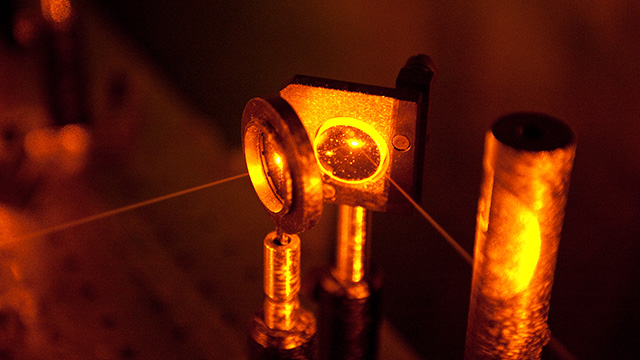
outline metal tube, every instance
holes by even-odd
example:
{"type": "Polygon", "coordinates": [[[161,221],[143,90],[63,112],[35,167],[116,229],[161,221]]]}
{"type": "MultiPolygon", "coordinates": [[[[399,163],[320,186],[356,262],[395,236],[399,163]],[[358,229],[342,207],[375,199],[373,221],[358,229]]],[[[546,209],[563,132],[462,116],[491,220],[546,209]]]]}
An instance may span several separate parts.
{"type": "Polygon", "coordinates": [[[313,314],[300,307],[298,295],[300,288],[300,239],[297,235],[283,234],[274,231],[266,236],[263,243],[264,249],[264,288],[265,296],[263,311],[253,316],[250,323],[250,359],[255,360],[275,359],[284,360],[292,359],[299,360],[310,360],[314,358],[316,350],[315,343],[316,323],[313,314]]]}
{"type": "Polygon", "coordinates": [[[296,235],[279,234],[272,232],[264,239],[264,291],[266,296],[264,306],[265,323],[270,329],[289,330],[295,325],[295,315],[299,306],[298,295],[300,288],[300,238],[296,235]]]}
{"type": "Polygon", "coordinates": [[[371,217],[370,212],[362,207],[356,207],[345,205],[340,205],[338,215],[336,265],[333,272],[336,279],[345,283],[357,283],[363,280],[368,271],[369,261],[369,249],[370,245],[367,239],[370,235],[371,217]]]}
{"type": "Polygon", "coordinates": [[[370,258],[371,212],[361,207],[341,205],[338,212],[336,266],[327,272],[321,281],[318,296],[320,304],[319,329],[319,358],[323,360],[361,359],[366,360],[377,358],[377,336],[380,319],[381,287],[381,280],[379,273],[370,271],[370,258]]]}
{"type": "Polygon", "coordinates": [[[465,353],[465,359],[539,359],[544,345],[548,342],[550,335],[547,324],[549,304],[569,182],[575,151],[574,134],[568,127],[554,118],[539,114],[521,113],[501,118],[486,137],[484,163],[484,179],[478,209],[473,275],[465,353]]]}

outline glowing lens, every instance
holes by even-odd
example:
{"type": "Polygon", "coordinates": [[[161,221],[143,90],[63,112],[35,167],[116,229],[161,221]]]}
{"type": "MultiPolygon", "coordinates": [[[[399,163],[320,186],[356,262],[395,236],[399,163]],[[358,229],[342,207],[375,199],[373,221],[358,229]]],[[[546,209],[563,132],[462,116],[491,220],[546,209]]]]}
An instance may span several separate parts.
{"type": "Polygon", "coordinates": [[[315,142],[315,150],[321,170],[326,174],[341,181],[358,183],[375,177],[386,167],[387,148],[382,138],[374,128],[364,122],[350,118],[335,118],[326,122],[319,130],[315,142]]]}

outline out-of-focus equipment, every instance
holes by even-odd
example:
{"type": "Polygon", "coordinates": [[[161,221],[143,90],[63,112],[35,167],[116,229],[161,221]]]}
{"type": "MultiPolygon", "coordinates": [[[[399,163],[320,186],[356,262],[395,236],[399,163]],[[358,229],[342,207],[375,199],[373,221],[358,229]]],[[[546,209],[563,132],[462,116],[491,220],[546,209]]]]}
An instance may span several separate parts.
{"type": "MultiPolygon", "coordinates": [[[[381,281],[378,274],[370,269],[370,211],[400,210],[408,206],[401,193],[391,185],[390,178],[414,197],[419,198],[424,157],[429,90],[435,66],[429,56],[420,55],[410,58],[399,74],[395,89],[296,75],[277,96],[253,99],[246,105],[243,117],[243,143],[248,170],[255,190],[281,235],[285,238],[313,227],[320,217],[323,201],[339,205],[336,265],[326,272],[318,287],[318,296],[320,301],[318,350],[320,359],[374,359],[377,351],[377,333],[380,317],[380,297],[381,281]]],[[[252,338],[257,343],[277,327],[270,325],[265,304],[264,326],[257,332],[252,324],[252,338]]],[[[283,305],[273,311],[283,316],[292,310],[283,305]]],[[[266,304],[270,304],[272,298],[267,294],[266,304]]],[[[265,261],[271,261],[269,257],[265,251],[265,261]]],[[[272,280],[265,275],[265,283],[272,280]]]]}
{"type": "Polygon", "coordinates": [[[89,119],[86,101],[85,76],[83,69],[78,15],[69,0],[42,0],[34,2],[15,0],[7,0],[1,6],[3,21],[0,30],[4,47],[3,59],[20,59],[22,68],[18,71],[23,77],[18,85],[6,85],[20,95],[2,97],[2,118],[0,122],[0,173],[1,203],[22,208],[32,205],[34,194],[42,190],[53,178],[72,177],[83,171],[91,145],[91,137],[86,125],[89,119]],[[47,102],[46,108],[38,103],[41,99],[47,102]],[[35,94],[41,92],[41,84],[45,84],[43,94],[35,94]]]}
{"type": "Polygon", "coordinates": [[[464,359],[539,359],[544,345],[549,341],[550,335],[547,324],[550,297],[570,177],[575,151],[574,135],[571,129],[555,118],[535,113],[517,113],[500,118],[486,136],[484,162],[484,180],[478,208],[473,277],[464,359]]]}
{"type": "Polygon", "coordinates": [[[70,0],[41,0],[41,9],[44,20],[42,28],[42,42],[45,50],[48,100],[54,123],[61,126],[71,123],[87,123],[89,119],[89,113],[87,101],[85,77],[82,49],[82,41],[78,38],[81,36],[80,25],[76,8],[72,6],[70,0]]]}

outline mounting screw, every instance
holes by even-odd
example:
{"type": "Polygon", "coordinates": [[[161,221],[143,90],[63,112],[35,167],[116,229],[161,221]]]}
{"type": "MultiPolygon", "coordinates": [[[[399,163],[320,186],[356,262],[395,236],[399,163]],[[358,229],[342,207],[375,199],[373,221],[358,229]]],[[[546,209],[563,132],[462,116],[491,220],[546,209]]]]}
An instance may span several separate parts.
{"type": "Polygon", "coordinates": [[[409,139],[405,136],[401,135],[395,135],[392,140],[392,143],[395,149],[399,151],[406,151],[410,149],[411,148],[411,144],[409,139]]]}

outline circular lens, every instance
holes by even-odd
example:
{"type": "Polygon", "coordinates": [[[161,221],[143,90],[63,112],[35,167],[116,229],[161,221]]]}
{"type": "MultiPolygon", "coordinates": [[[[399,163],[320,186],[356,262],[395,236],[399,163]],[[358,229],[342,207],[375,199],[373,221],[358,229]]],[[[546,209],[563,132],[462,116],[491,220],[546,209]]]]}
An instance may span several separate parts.
{"type": "Polygon", "coordinates": [[[244,142],[245,150],[245,156],[249,174],[257,194],[269,211],[276,213],[282,211],[286,204],[290,199],[292,191],[292,183],[285,157],[283,156],[284,152],[281,147],[275,136],[272,132],[265,128],[254,125],[250,125],[246,130],[244,142]]]}
{"type": "Polygon", "coordinates": [[[314,143],[319,165],[322,171],[332,177],[342,181],[355,183],[362,182],[375,177],[386,167],[387,148],[378,132],[369,125],[361,121],[350,118],[334,118],[324,123],[320,129],[314,143]]]}
{"type": "Polygon", "coordinates": [[[278,95],[273,95],[265,98],[253,98],[245,106],[242,117],[243,144],[247,168],[254,188],[263,205],[279,230],[288,234],[296,234],[311,228],[319,221],[323,208],[322,177],[317,165],[317,160],[306,130],[294,110],[289,103],[278,95]]]}

